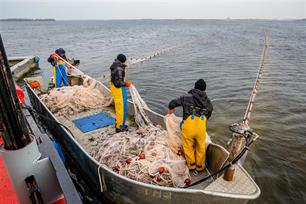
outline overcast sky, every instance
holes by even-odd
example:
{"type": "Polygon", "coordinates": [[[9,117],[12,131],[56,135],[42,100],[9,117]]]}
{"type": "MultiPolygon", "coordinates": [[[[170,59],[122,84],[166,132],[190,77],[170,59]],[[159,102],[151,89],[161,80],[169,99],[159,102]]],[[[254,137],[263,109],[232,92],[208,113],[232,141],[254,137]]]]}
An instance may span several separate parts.
{"type": "Polygon", "coordinates": [[[208,0],[119,0],[75,0],[31,0],[0,0],[0,18],[54,18],[59,20],[82,19],[141,19],[145,18],[160,19],[176,19],[180,18],[187,19],[221,19],[228,18],[239,19],[243,18],[278,19],[295,19],[306,18],[306,0],[208,0]]]}

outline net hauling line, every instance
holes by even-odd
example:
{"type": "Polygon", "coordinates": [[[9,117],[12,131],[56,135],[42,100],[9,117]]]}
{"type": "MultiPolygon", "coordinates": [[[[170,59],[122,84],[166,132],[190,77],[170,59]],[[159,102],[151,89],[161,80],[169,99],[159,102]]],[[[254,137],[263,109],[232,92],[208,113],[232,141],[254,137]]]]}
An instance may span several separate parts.
{"type": "Polygon", "coordinates": [[[201,39],[202,38],[194,38],[196,39],[191,39],[180,44],[173,46],[160,49],[153,52],[153,53],[143,57],[139,58],[135,58],[133,57],[129,58],[130,65],[132,65],[143,62],[147,60],[149,60],[160,55],[164,53],[180,47],[182,47],[188,44],[192,43],[201,39]]]}
{"type": "MultiPolygon", "coordinates": [[[[255,102],[255,98],[258,92],[259,85],[263,75],[264,67],[266,60],[267,51],[268,47],[268,37],[266,32],[265,34],[264,41],[264,45],[262,50],[260,63],[259,68],[257,75],[251,94],[246,111],[244,115],[242,123],[234,123],[229,127],[232,133],[232,137],[228,144],[231,143],[231,151],[228,160],[231,163],[239,154],[239,152],[244,151],[244,154],[240,156],[239,162],[242,166],[248,153],[248,148],[244,149],[250,141],[255,141],[260,135],[256,134],[250,126],[251,114],[255,102]]],[[[228,181],[231,181],[233,178],[235,170],[235,165],[230,165],[230,167],[226,169],[223,178],[228,181]]]]}
{"type": "MultiPolygon", "coordinates": [[[[205,38],[201,37],[199,38],[191,39],[180,44],[173,46],[160,49],[156,50],[152,52],[146,56],[137,58],[138,57],[132,57],[128,59],[129,66],[144,62],[145,61],[147,61],[159,56],[160,55],[164,53],[180,47],[182,47],[205,38]]],[[[109,77],[107,77],[104,75],[101,76],[96,78],[98,80],[104,79],[108,82],[109,81],[109,77]]]]}
{"type": "Polygon", "coordinates": [[[266,61],[266,56],[268,45],[268,38],[266,33],[265,32],[265,37],[264,46],[262,52],[260,65],[256,79],[254,84],[250,98],[248,104],[243,120],[243,123],[248,126],[249,125],[251,113],[254,105],[256,95],[257,95],[258,90],[261,78],[262,78],[264,69],[264,65],[266,61]]]}

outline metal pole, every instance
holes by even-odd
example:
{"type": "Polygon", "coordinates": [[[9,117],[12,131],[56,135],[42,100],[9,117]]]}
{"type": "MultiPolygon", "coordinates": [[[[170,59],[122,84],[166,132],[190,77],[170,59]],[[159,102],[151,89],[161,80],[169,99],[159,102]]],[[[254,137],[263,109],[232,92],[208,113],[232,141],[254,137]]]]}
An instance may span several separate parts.
{"type": "Polygon", "coordinates": [[[1,35],[0,36],[0,106],[1,110],[0,123],[1,121],[0,127],[3,131],[3,135],[4,147],[7,150],[16,150],[24,147],[31,142],[31,139],[29,131],[25,122],[25,118],[18,98],[16,93],[15,84],[13,80],[10,68],[8,62],[1,35]]]}

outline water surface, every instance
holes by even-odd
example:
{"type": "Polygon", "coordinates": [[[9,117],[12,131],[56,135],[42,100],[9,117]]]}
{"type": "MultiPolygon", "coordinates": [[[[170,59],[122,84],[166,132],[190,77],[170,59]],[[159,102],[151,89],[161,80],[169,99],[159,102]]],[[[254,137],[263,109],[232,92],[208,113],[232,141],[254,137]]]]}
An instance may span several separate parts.
{"type": "Polygon", "coordinates": [[[53,74],[47,61],[48,55],[58,47],[63,47],[67,52],[67,56],[76,58],[81,60],[81,69],[90,75],[105,81],[101,76],[109,74],[109,67],[115,57],[119,53],[124,53],[130,57],[141,57],[149,55],[160,49],[177,46],[176,48],[144,62],[130,67],[127,76],[136,86],[151,109],[159,113],[164,114],[169,101],[183,94],[193,87],[195,80],[203,77],[207,83],[207,93],[213,101],[214,111],[212,116],[208,123],[208,132],[212,137],[213,141],[224,146],[231,135],[228,129],[229,125],[242,119],[257,72],[263,43],[264,31],[269,32],[269,43],[268,58],[264,74],[257,97],[251,123],[252,128],[262,136],[253,146],[244,165],[261,189],[261,196],[251,203],[306,203],[306,197],[306,91],[306,21],[302,21],[208,20],[128,20],[126,21],[66,21],[44,22],[0,22],[0,29],[5,45],[8,56],[38,55],[41,59],[40,65],[42,74],[47,78],[53,74]],[[180,46],[193,38],[193,42],[180,46]]]}

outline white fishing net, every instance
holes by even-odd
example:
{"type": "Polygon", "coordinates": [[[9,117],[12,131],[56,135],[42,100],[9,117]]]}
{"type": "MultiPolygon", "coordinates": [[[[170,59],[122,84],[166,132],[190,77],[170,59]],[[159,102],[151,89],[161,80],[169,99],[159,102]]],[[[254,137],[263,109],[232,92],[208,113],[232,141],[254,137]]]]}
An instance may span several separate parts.
{"type": "Polygon", "coordinates": [[[174,114],[166,116],[165,120],[168,132],[159,126],[154,126],[146,114],[144,108],[147,108],[147,106],[140,96],[136,88],[133,86],[129,88],[134,105],[135,113],[135,121],[138,127],[137,129],[132,128],[127,132],[118,133],[105,139],[99,146],[99,148],[92,151],[93,156],[101,163],[103,163],[112,168],[120,174],[132,179],[148,183],[164,186],[168,186],[181,187],[185,185],[186,179],[190,179],[189,171],[184,159],[181,148],[181,142],[179,127],[179,119],[173,115],[174,114]]]}
{"type": "Polygon", "coordinates": [[[143,62],[154,58],[166,52],[168,52],[172,50],[177,49],[181,47],[185,46],[191,43],[195,43],[193,42],[204,40],[201,38],[193,38],[195,39],[190,39],[174,46],[164,48],[156,50],[153,52],[146,54],[146,56],[138,57],[130,57],[128,61],[130,65],[131,65],[143,62]]]}
{"type": "MultiPolygon", "coordinates": [[[[149,108],[139,94],[136,88],[132,85],[129,90],[134,104],[134,108],[135,112],[134,117],[136,125],[130,125],[128,131],[114,134],[114,127],[110,126],[102,129],[97,133],[92,133],[92,139],[87,139],[88,143],[81,144],[88,147],[88,152],[99,162],[105,164],[120,174],[135,180],[147,183],[165,186],[181,187],[185,185],[186,179],[190,179],[189,171],[185,163],[185,159],[181,149],[181,135],[179,125],[181,119],[174,116],[174,114],[165,116],[165,120],[167,131],[159,126],[154,126],[144,110],[149,108]]],[[[98,109],[105,111],[109,109],[102,108],[110,105],[112,101],[109,92],[105,92],[105,89],[100,87],[98,82],[90,78],[85,78],[84,82],[82,86],[76,86],[64,87],[57,89],[53,89],[48,93],[41,96],[41,98],[50,110],[58,115],[72,118],[88,110],[98,109]]],[[[84,139],[79,139],[79,142],[83,143],[84,139]]],[[[89,135],[80,135],[84,138],[89,135]]],[[[73,126],[68,127],[73,128],[73,126]]]]}
{"type": "Polygon", "coordinates": [[[45,94],[40,96],[43,101],[51,111],[53,113],[60,115],[73,115],[82,112],[86,110],[102,108],[110,105],[112,101],[110,94],[102,91],[102,89],[98,87],[102,85],[96,81],[91,79],[92,78],[84,77],[83,85],[79,86],[75,85],[76,86],[67,86],[59,88],[54,88],[45,94]]]}

